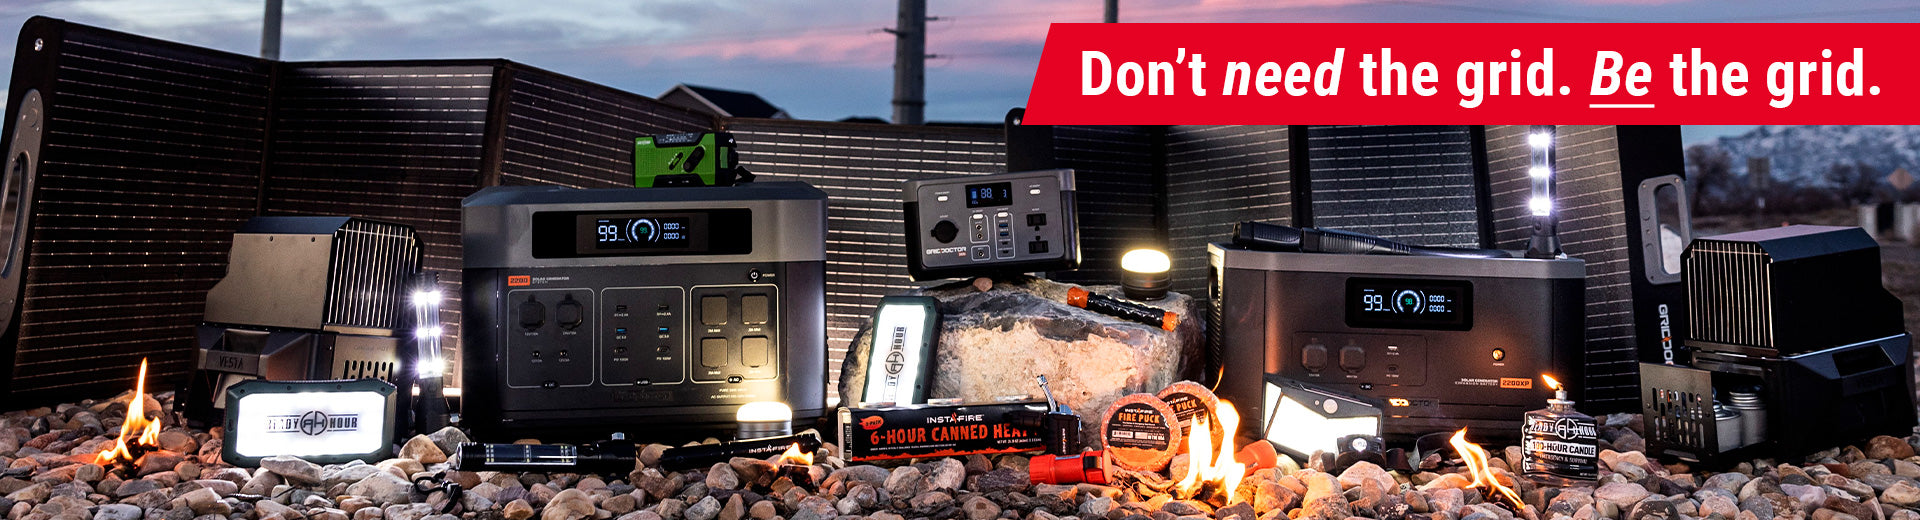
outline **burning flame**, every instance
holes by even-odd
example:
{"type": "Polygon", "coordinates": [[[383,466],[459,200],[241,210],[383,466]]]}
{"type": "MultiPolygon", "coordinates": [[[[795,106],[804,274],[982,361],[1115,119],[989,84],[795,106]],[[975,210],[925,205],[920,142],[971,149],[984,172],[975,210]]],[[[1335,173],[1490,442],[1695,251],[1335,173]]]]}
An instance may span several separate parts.
{"type": "Polygon", "coordinates": [[[813,465],[813,454],[802,451],[798,442],[792,444],[782,455],[780,460],[782,464],[813,465]]]}
{"type": "Polygon", "coordinates": [[[1466,464],[1472,476],[1471,488],[1484,485],[1486,489],[1496,491],[1503,497],[1516,513],[1524,510],[1524,503],[1516,491],[1499,483],[1488,466],[1489,456],[1485,450],[1477,445],[1466,441],[1466,431],[1464,427],[1451,438],[1450,443],[1466,464]]]}
{"type": "Polygon", "coordinates": [[[1559,391],[1563,389],[1562,385],[1550,375],[1542,374],[1541,376],[1549,390],[1559,391]]]}
{"type": "Polygon", "coordinates": [[[1211,425],[1204,413],[1195,417],[1190,431],[1194,434],[1188,439],[1189,463],[1187,475],[1174,488],[1182,498],[1192,498],[1204,491],[1209,483],[1219,484],[1219,488],[1230,498],[1246,474],[1246,465],[1236,461],[1232,444],[1233,433],[1237,431],[1239,419],[1237,412],[1227,400],[1220,400],[1215,413],[1226,435],[1224,445],[1217,448],[1212,445],[1211,425]]]}
{"type": "Polygon", "coordinates": [[[96,464],[106,465],[118,462],[131,463],[139,458],[134,453],[134,447],[143,452],[157,447],[161,426],[158,421],[148,419],[144,407],[147,397],[144,391],[144,382],[147,372],[147,360],[143,358],[136,383],[136,388],[128,405],[127,414],[120,433],[112,448],[103,451],[96,456],[96,464]]]}

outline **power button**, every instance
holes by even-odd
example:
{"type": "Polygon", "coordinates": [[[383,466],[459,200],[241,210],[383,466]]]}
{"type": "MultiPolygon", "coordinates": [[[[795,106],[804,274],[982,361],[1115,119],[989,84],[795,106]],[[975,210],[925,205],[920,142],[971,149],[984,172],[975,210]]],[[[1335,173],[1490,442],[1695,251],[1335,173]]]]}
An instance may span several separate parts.
{"type": "Polygon", "coordinates": [[[1504,349],[1496,348],[1491,351],[1491,356],[1494,361],[1503,361],[1506,356],[1504,349]]]}

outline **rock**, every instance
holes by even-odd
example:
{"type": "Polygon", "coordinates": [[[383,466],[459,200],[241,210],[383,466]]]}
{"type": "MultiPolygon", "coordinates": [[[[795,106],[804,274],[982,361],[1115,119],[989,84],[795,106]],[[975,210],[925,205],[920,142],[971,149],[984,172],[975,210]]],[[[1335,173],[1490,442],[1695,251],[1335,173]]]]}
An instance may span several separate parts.
{"type": "Polygon", "coordinates": [[[653,511],[643,510],[621,516],[618,520],[664,520],[662,516],[653,511]]]}
{"type": "Polygon", "coordinates": [[[748,513],[750,517],[759,520],[772,520],[777,514],[777,510],[772,501],[761,501],[755,503],[749,507],[748,513]]]}
{"type": "Polygon", "coordinates": [[[1915,456],[1915,450],[1906,440],[1889,436],[1881,435],[1869,440],[1865,454],[1868,458],[1877,459],[1905,459],[1915,456]]]}
{"type": "Polygon", "coordinates": [[[931,490],[958,490],[964,482],[966,475],[965,467],[960,461],[952,458],[942,458],[937,461],[927,481],[927,487],[931,490]]]}
{"type": "MultiPolygon", "coordinates": [[[[1784,484],[1780,486],[1784,494],[1798,502],[1802,513],[1810,513],[1824,503],[1827,495],[1824,489],[1818,486],[1804,485],[1784,484]]],[[[1764,495],[1754,498],[1766,498],[1764,495]]]]}
{"type": "Polygon", "coordinates": [[[922,481],[922,474],[918,469],[912,466],[901,466],[892,471],[883,486],[892,495],[898,497],[909,497],[918,494],[922,481]]]}
{"type": "Polygon", "coordinates": [[[1726,519],[1730,520],[1741,511],[1733,499],[1722,495],[1713,495],[1700,502],[1699,513],[1703,516],[1719,515],[1726,519]]]}
{"type": "Polygon", "coordinates": [[[124,482],[111,494],[116,497],[128,497],[137,495],[160,488],[159,484],[153,481],[144,479],[135,479],[124,482]]]}
{"type": "MultiPolygon", "coordinates": [[[[797,505],[796,510],[791,520],[831,520],[837,518],[837,511],[832,503],[828,499],[817,496],[811,496],[801,500],[797,505]]],[[[710,520],[708,519],[697,519],[689,516],[688,520],[710,520]]]]}
{"type": "Polygon", "coordinates": [[[716,520],[742,520],[745,514],[745,503],[742,495],[735,494],[729,497],[719,513],[716,520]]]}
{"type": "Polygon", "coordinates": [[[778,466],[772,462],[762,459],[735,457],[729,463],[731,467],[738,475],[742,483],[758,487],[762,487],[769,483],[777,476],[778,466]]]}
{"type": "Polygon", "coordinates": [[[1362,486],[1362,482],[1370,480],[1379,483],[1381,492],[1398,492],[1399,485],[1392,475],[1381,467],[1371,462],[1359,460],[1339,475],[1339,482],[1343,488],[1357,488],[1362,486]]]}
{"type": "Polygon", "coordinates": [[[1455,473],[1443,474],[1421,486],[1421,491],[1426,491],[1436,489],[1463,489],[1469,486],[1471,482],[1468,477],[1455,473]]]}
{"type": "Polygon", "coordinates": [[[136,464],[138,468],[136,475],[143,476],[164,471],[170,471],[185,460],[185,456],[180,453],[164,450],[154,450],[142,455],[136,464]]]}
{"type": "Polygon", "coordinates": [[[1018,492],[1026,490],[1030,485],[1030,473],[1023,471],[1019,471],[1008,468],[1000,468],[991,470],[978,477],[974,484],[975,490],[982,493],[1009,492],[1018,492]]]}
{"type": "MultiPolygon", "coordinates": [[[[432,440],[425,435],[415,435],[405,443],[398,454],[398,458],[413,459],[424,465],[438,464],[447,460],[446,452],[442,451],[432,440]]],[[[544,513],[543,520],[551,520],[544,513]]]]}
{"type": "Polygon", "coordinates": [[[507,520],[526,520],[526,518],[534,518],[534,505],[529,505],[524,501],[511,501],[504,510],[500,510],[503,516],[507,516],[507,520]]]}
{"type": "MultiPolygon", "coordinates": [[[[688,507],[684,513],[686,520],[712,520],[717,517],[723,506],[719,501],[712,497],[708,496],[688,507]]],[[[547,519],[543,518],[543,520],[553,520],[547,519]]]]}
{"type": "Polygon", "coordinates": [[[386,504],[403,503],[408,501],[412,490],[412,483],[385,471],[378,471],[348,486],[346,490],[348,494],[367,498],[373,501],[386,504]]]}
{"type": "MultiPolygon", "coordinates": [[[[1290,489],[1275,482],[1257,482],[1255,490],[1254,508],[1257,514],[1264,514],[1270,511],[1278,510],[1283,512],[1298,507],[1300,496],[1290,489]]],[[[1423,498],[1421,506],[1426,505],[1423,498]]]]}
{"type": "Polygon", "coordinates": [[[388,459],[375,465],[379,468],[390,471],[397,472],[397,476],[404,478],[408,478],[412,475],[425,471],[425,465],[416,460],[403,458],[397,458],[395,459],[388,459]]]}
{"type": "Polygon", "coordinates": [[[1302,511],[1299,520],[1344,520],[1352,514],[1339,482],[1332,476],[1325,473],[1311,472],[1302,479],[1308,488],[1303,499],[1302,511]]]}
{"type": "Polygon", "coordinates": [[[983,496],[975,495],[962,503],[961,509],[965,517],[970,520],[992,520],[998,517],[1002,511],[1001,507],[983,496]]]}
{"type": "Polygon", "coordinates": [[[1755,496],[1740,501],[1738,506],[1740,511],[1750,513],[1757,517],[1764,518],[1772,518],[1780,512],[1777,512],[1772,501],[1768,500],[1764,497],[1755,496]]]}
{"type": "Polygon", "coordinates": [[[350,484],[361,480],[375,473],[385,472],[379,467],[362,463],[357,461],[345,465],[327,466],[322,473],[322,485],[328,487],[342,483],[350,484]]]}
{"type": "Polygon", "coordinates": [[[1647,497],[1650,493],[1646,488],[1637,484],[1615,482],[1604,485],[1597,489],[1594,495],[1596,499],[1609,502],[1623,509],[1628,508],[1642,499],[1647,497]]]}
{"type": "Polygon", "coordinates": [[[140,507],[126,504],[106,504],[99,507],[92,517],[93,520],[143,520],[143,512],[140,507]]]}
{"type": "Polygon", "coordinates": [[[1920,504],[1920,487],[1908,481],[1899,481],[1888,487],[1881,495],[1881,499],[1887,504],[1903,508],[1909,508],[1920,504]]]}
{"type": "Polygon", "coordinates": [[[1715,475],[1707,479],[1702,487],[1716,487],[1737,495],[1746,484],[1751,480],[1750,476],[1741,473],[1733,472],[1728,472],[1715,475]]]}
{"type": "MultiPolygon", "coordinates": [[[[988,402],[1014,388],[1023,393],[1033,390],[1033,378],[1041,367],[1078,366],[1072,373],[1048,372],[1053,393],[1062,403],[1083,414],[1101,414],[1119,397],[1134,393],[1153,393],[1180,379],[1200,356],[1202,337],[1197,300],[1176,292],[1150,305],[1174,311],[1182,317],[1172,334],[1156,327],[1090,312],[1064,304],[1068,285],[1029,277],[1018,277],[997,282],[986,292],[961,283],[906,292],[935,297],[942,318],[932,364],[940,367],[928,395],[955,397],[971,402],[988,402]]],[[[857,395],[864,385],[872,344],[870,331],[857,332],[843,363],[840,381],[841,395],[857,395]]],[[[1098,428],[1084,428],[1083,440],[1087,446],[1100,446],[1098,428]]],[[[1117,286],[1096,286],[1091,291],[1120,298],[1117,286]]]]}
{"type": "Polygon", "coordinates": [[[1085,518],[1098,518],[1106,516],[1114,507],[1114,503],[1113,499],[1106,497],[1098,497],[1087,500],[1079,505],[1078,512],[1085,518]]]}
{"type": "Polygon", "coordinates": [[[385,520],[420,520],[427,517],[433,513],[431,505],[421,503],[407,504],[391,505],[385,508],[383,515],[385,520]]]}
{"type": "Polygon", "coordinates": [[[449,426],[427,435],[428,439],[432,442],[445,454],[452,454],[457,453],[459,444],[471,442],[468,436],[458,428],[449,426]]]}
{"type": "Polygon", "coordinates": [[[197,514],[212,514],[214,504],[226,505],[214,491],[205,488],[201,488],[177,497],[175,501],[184,501],[184,505],[190,508],[197,514]]]}
{"type": "Polygon", "coordinates": [[[271,456],[261,459],[259,467],[277,475],[291,485],[316,485],[322,483],[321,466],[296,457],[288,456],[271,456]]]}
{"type": "Polygon", "coordinates": [[[952,496],[944,492],[936,491],[929,491],[915,496],[908,502],[911,506],[917,508],[928,508],[940,506],[952,502],[952,496]]]}
{"type": "Polygon", "coordinates": [[[665,499],[654,506],[652,510],[661,517],[667,519],[680,519],[686,507],[684,502],[678,499],[665,499]]]}
{"type": "Polygon", "coordinates": [[[1238,517],[1248,520],[1253,520],[1258,516],[1254,514],[1253,507],[1244,502],[1236,502],[1214,512],[1214,515],[1218,518],[1224,520],[1229,518],[1238,517]]]}
{"type": "Polygon", "coordinates": [[[718,489],[731,490],[740,488],[741,481],[739,476],[728,463],[716,463],[708,470],[705,480],[706,486],[710,489],[718,489]]]}
{"type": "Polygon", "coordinates": [[[79,481],[91,483],[100,481],[106,474],[105,470],[101,465],[90,463],[76,464],[74,479],[79,481]]]}
{"type": "Polygon", "coordinates": [[[599,506],[615,515],[623,515],[639,509],[639,503],[637,499],[631,495],[625,495],[623,494],[604,499],[599,506]]]}
{"type": "Polygon", "coordinates": [[[1427,491],[1427,501],[1432,512],[1452,515],[1461,509],[1465,504],[1465,494],[1463,490],[1456,488],[1440,488],[1427,491]]]}
{"type": "MultiPolygon", "coordinates": [[[[541,520],[586,520],[594,517],[596,510],[591,496],[579,489],[569,489],[558,492],[552,499],[548,501],[541,514],[541,520]]],[[[425,440],[425,436],[416,436],[415,440],[425,440]]],[[[711,517],[697,520],[711,520],[711,517]]]]}
{"type": "Polygon", "coordinates": [[[1848,500],[1830,495],[1822,505],[1823,507],[1851,515],[1859,519],[1871,519],[1876,518],[1881,514],[1875,506],[1860,502],[1848,500]]]}
{"type": "Polygon", "coordinates": [[[1665,499],[1656,497],[1643,500],[1632,506],[1627,515],[1626,520],[1657,520],[1678,519],[1678,513],[1672,503],[1665,499]]]}
{"type": "Polygon", "coordinates": [[[213,491],[219,496],[224,497],[239,492],[239,486],[231,481],[216,479],[203,479],[192,481],[197,485],[213,491]]]}
{"type": "Polygon", "coordinates": [[[639,458],[641,463],[649,467],[657,466],[659,459],[670,446],[655,443],[646,446],[640,450],[639,458]]]}

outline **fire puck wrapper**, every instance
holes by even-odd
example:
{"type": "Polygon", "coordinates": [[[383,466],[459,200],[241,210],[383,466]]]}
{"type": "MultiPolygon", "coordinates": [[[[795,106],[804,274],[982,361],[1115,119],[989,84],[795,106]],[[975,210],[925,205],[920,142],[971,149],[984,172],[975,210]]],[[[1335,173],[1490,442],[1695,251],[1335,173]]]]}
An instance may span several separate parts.
{"type": "Polygon", "coordinates": [[[1109,409],[1103,418],[1101,432],[1110,460],[1121,467],[1136,471],[1162,471],[1169,465],[1181,445],[1182,433],[1176,425],[1178,418],[1171,406],[1152,394],[1139,393],[1121,397],[1109,409]]]}
{"type": "Polygon", "coordinates": [[[1160,391],[1158,397],[1172,408],[1181,427],[1182,441],[1178,447],[1179,452],[1186,452],[1186,442],[1193,437],[1192,427],[1195,417],[1205,417],[1208,421],[1215,446],[1221,446],[1224,439],[1224,432],[1220,424],[1215,411],[1218,406],[1218,397],[1203,385],[1192,381],[1178,381],[1160,391]]]}

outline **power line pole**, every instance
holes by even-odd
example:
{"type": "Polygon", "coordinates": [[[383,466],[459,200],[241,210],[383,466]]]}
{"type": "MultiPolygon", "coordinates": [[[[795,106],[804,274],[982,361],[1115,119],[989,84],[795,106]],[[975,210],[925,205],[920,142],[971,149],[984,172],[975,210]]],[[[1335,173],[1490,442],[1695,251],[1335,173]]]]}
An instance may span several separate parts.
{"type": "Polygon", "coordinates": [[[1103,23],[1118,23],[1118,18],[1119,4],[1118,0],[1104,0],[1104,6],[1105,4],[1103,23]]]}
{"type": "Polygon", "coordinates": [[[283,0],[265,0],[265,8],[261,44],[261,57],[270,60],[276,60],[280,58],[283,0]]]}
{"type": "Polygon", "coordinates": [[[924,82],[926,27],[926,0],[899,0],[897,27],[887,30],[896,36],[896,56],[894,71],[893,123],[905,125],[924,125],[924,82]]]}

